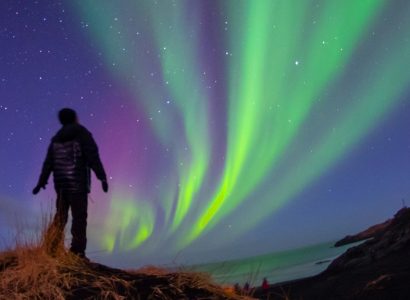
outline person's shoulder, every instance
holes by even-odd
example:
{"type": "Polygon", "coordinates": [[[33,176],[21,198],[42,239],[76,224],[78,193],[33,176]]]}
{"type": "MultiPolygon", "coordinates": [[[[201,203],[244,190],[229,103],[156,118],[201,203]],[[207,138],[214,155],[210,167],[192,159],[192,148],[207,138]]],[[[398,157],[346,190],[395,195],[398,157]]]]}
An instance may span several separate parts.
{"type": "Polygon", "coordinates": [[[76,124],[77,127],[78,125],[78,130],[80,138],[83,139],[87,140],[88,139],[92,138],[92,133],[84,126],[80,124],[76,124]]]}
{"type": "Polygon", "coordinates": [[[77,127],[79,132],[84,133],[91,133],[86,127],[80,124],[76,124],[75,126],[77,127]]]}
{"type": "Polygon", "coordinates": [[[51,143],[56,142],[58,142],[61,137],[61,136],[63,133],[63,128],[60,128],[60,129],[56,131],[54,135],[52,137],[50,141],[51,143]]]}
{"type": "Polygon", "coordinates": [[[56,141],[58,136],[58,132],[52,136],[50,140],[50,143],[52,143],[56,141]]]}

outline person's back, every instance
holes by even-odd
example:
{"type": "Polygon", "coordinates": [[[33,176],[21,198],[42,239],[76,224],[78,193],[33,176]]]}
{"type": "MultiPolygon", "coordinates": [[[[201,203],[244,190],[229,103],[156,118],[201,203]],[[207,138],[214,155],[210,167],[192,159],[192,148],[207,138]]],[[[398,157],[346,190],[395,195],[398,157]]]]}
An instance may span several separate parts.
{"type": "Polygon", "coordinates": [[[56,205],[57,209],[53,222],[48,231],[46,239],[48,243],[48,247],[51,254],[55,254],[63,239],[63,231],[68,218],[68,211],[70,207],[71,209],[73,220],[71,232],[73,237],[72,244],[70,250],[81,257],[85,257],[86,240],[87,196],[90,191],[90,168],[94,171],[97,177],[102,183],[103,191],[108,192],[108,185],[106,179],[106,175],[98,153],[98,148],[91,134],[86,128],[79,124],[76,113],[71,109],[66,108],[59,111],[59,117],[60,121],[63,126],[52,139],[48,149],[47,154],[37,186],[33,190],[33,194],[37,194],[41,188],[45,188],[50,174],[53,173],[54,185],[57,195],[56,205]]]}
{"type": "Polygon", "coordinates": [[[87,130],[78,124],[66,125],[56,134],[52,140],[53,171],[54,185],[57,191],[69,191],[73,192],[78,191],[89,191],[90,174],[90,170],[82,150],[81,141],[81,131],[87,130]]]}

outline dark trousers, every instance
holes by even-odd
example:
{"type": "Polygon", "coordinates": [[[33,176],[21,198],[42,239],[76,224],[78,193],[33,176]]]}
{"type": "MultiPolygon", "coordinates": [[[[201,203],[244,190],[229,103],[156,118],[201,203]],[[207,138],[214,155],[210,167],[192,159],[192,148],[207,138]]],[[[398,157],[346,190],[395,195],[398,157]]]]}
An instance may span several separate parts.
{"type": "Polygon", "coordinates": [[[88,197],[88,193],[75,193],[59,192],[56,201],[56,213],[52,222],[46,233],[46,239],[47,249],[51,254],[55,254],[58,249],[62,249],[64,246],[64,229],[68,219],[68,212],[71,207],[72,223],[71,229],[72,239],[70,251],[78,255],[83,256],[85,252],[87,240],[86,235],[87,217],[88,197]]]}

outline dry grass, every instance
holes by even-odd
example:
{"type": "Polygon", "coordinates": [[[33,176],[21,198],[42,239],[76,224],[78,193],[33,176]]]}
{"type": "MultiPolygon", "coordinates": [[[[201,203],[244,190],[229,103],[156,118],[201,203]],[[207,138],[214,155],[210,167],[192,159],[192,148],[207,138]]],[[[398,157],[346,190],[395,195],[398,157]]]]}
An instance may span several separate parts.
{"type": "Polygon", "coordinates": [[[40,238],[34,241],[17,244],[15,249],[0,253],[0,299],[113,299],[247,299],[238,295],[229,287],[224,288],[212,282],[209,274],[181,271],[175,272],[150,266],[139,270],[131,271],[125,271],[111,268],[95,263],[87,263],[61,248],[53,258],[47,254],[44,238],[40,238]]]}
{"type": "Polygon", "coordinates": [[[182,269],[175,272],[153,266],[149,266],[136,270],[128,271],[133,274],[139,274],[152,275],[160,277],[165,277],[170,278],[172,283],[170,287],[181,291],[193,288],[201,290],[207,290],[213,294],[218,295],[232,299],[247,299],[236,294],[232,286],[221,286],[214,283],[210,275],[206,273],[200,272],[189,271],[182,269]]]}

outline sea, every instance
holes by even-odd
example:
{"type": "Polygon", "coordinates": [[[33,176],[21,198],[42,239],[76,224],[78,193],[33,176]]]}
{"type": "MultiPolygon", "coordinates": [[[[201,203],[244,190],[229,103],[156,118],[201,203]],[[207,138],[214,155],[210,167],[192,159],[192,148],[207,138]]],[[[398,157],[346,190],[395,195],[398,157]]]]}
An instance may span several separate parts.
{"type": "Polygon", "coordinates": [[[210,274],[217,283],[231,285],[236,284],[243,285],[248,282],[251,286],[260,286],[265,277],[270,284],[288,281],[316,275],[325,270],[333,260],[342,254],[349,248],[361,243],[360,242],[338,247],[333,246],[335,242],[327,242],[306,247],[289,250],[229,261],[211,263],[194,266],[193,270],[201,272],[206,272],[210,274]]]}

